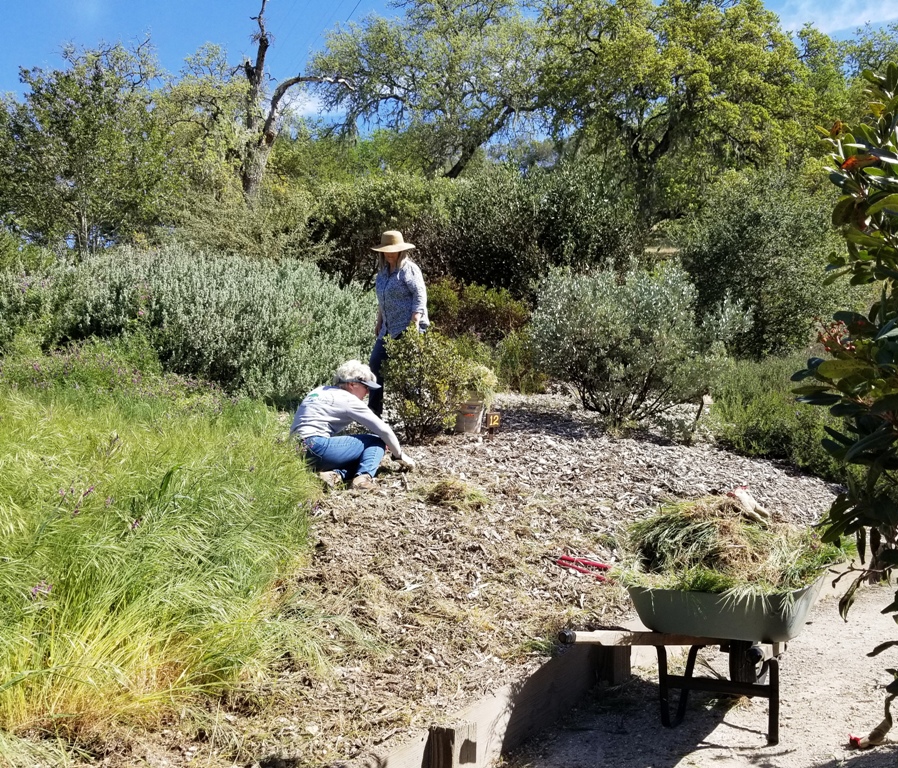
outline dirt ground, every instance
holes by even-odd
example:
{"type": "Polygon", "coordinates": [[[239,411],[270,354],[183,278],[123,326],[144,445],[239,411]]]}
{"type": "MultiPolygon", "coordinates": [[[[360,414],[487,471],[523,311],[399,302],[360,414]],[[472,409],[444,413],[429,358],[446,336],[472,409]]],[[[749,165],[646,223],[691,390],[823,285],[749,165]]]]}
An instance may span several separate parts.
{"type": "MultiPolygon", "coordinates": [[[[322,661],[317,669],[285,659],[277,681],[249,682],[240,694],[215,705],[203,727],[173,721],[158,733],[109,752],[101,761],[105,766],[250,766],[262,768],[341,766],[383,757],[408,738],[544,663],[551,656],[560,628],[588,629],[621,622],[631,610],[625,589],[558,566],[562,553],[616,563],[615,536],[622,526],[665,501],[721,493],[743,483],[778,521],[813,523],[832,501],[835,488],[778,464],[737,456],[702,440],[689,447],[653,432],[627,436],[610,435],[567,396],[503,397],[502,427],[494,436],[457,434],[409,451],[419,464],[414,473],[393,472],[387,461],[377,491],[328,491],[314,512],[311,531],[314,551],[299,578],[296,610],[308,617],[310,646],[322,661]]],[[[879,720],[883,661],[862,656],[875,644],[838,619],[834,606],[821,603],[813,619],[822,632],[806,631],[791,644],[782,666],[784,685],[781,746],[765,748],[766,702],[724,710],[696,694],[685,723],[671,732],[660,728],[651,671],[619,690],[601,694],[511,766],[591,766],[755,765],[792,767],[841,764],[880,765],[841,749],[849,727],[863,733],[879,720]],[[819,675],[814,684],[795,684],[796,668],[819,675]]],[[[886,633],[895,627],[874,609],[889,599],[865,594],[886,633]]],[[[854,608],[852,623],[864,614],[854,608]]]]}

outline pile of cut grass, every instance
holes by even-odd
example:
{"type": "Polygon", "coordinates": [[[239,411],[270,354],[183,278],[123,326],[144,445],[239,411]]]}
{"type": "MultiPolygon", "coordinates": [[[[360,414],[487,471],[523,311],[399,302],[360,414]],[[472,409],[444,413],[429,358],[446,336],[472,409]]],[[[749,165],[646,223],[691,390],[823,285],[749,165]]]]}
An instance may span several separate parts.
{"type": "Polygon", "coordinates": [[[625,547],[629,554],[627,566],[619,576],[629,585],[687,591],[769,594],[799,590],[815,581],[826,567],[846,559],[846,549],[822,542],[815,530],[779,523],[759,524],[744,517],[738,503],[732,498],[708,496],[694,500],[665,505],[655,514],[635,522],[627,528],[625,547]]]}
{"type": "Polygon", "coordinates": [[[288,653],[297,664],[320,665],[321,616],[296,604],[296,595],[286,585],[307,554],[308,513],[317,489],[273,411],[259,402],[230,400],[217,391],[130,368],[114,348],[93,348],[42,359],[3,359],[0,387],[0,763],[11,765],[66,764],[81,744],[100,742],[107,729],[153,727],[175,712],[182,716],[205,697],[233,690],[245,680],[265,675],[288,653]]]}

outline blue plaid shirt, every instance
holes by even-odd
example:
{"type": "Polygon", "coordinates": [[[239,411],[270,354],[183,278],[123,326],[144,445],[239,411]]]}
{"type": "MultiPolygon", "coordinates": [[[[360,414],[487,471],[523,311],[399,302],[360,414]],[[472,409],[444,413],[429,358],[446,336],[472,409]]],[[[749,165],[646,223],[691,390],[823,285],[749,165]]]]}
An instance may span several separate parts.
{"type": "Polygon", "coordinates": [[[395,339],[410,325],[414,313],[420,313],[419,329],[424,331],[429,325],[427,310],[427,293],[422,273],[417,265],[408,258],[402,267],[390,273],[388,267],[383,269],[377,274],[375,284],[376,294],[383,321],[378,339],[388,334],[395,339]]]}

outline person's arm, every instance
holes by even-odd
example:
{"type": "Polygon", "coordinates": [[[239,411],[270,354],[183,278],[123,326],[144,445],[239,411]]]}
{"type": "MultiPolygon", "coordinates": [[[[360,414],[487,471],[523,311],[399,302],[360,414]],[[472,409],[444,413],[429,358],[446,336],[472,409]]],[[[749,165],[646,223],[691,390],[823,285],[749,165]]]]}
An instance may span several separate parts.
{"type": "Polygon", "coordinates": [[[411,324],[418,328],[420,320],[423,318],[426,311],[427,299],[427,295],[426,286],[420,269],[416,264],[412,263],[409,270],[407,285],[411,293],[412,299],[412,308],[411,324]]]}
{"type": "Polygon", "coordinates": [[[375,328],[375,336],[379,338],[383,322],[383,314],[380,305],[378,305],[376,317],[375,328]]]}
{"type": "Polygon", "coordinates": [[[397,437],[388,424],[381,419],[361,400],[353,395],[348,395],[351,400],[347,399],[347,406],[351,419],[382,439],[393,456],[397,458],[402,457],[402,449],[397,437]]]}

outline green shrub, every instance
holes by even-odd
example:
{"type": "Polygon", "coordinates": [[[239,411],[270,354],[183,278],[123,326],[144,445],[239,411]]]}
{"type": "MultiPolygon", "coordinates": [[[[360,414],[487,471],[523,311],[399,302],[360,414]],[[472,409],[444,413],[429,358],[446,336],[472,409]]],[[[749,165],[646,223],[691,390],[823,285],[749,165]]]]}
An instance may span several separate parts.
{"type": "Polygon", "coordinates": [[[474,285],[465,285],[451,278],[442,278],[428,287],[429,314],[434,326],[454,340],[456,350],[465,360],[495,368],[501,387],[525,393],[543,392],[545,388],[545,375],[536,370],[529,331],[526,326],[531,312],[525,303],[512,297],[510,291],[474,285]]]}
{"type": "Polygon", "coordinates": [[[167,370],[216,382],[229,391],[279,400],[291,400],[326,379],[340,361],[361,355],[369,346],[373,299],[356,288],[340,289],[311,263],[289,262],[273,265],[235,256],[217,256],[189,252],[179,245],[152,251],[118,250],[86,261],[62,277],[56,296],[56,338],[63,340],[113,336],[138,328],[147,334],[167,370]]]}
{"type": "Polygon", "coordinates": [[[189,409],[207,409],[211,412],[220,411],[232,400],[222,389],[209,382],[164,372],[150,341],[141,332],[132,332],[110,339],[91,338],[43,353],[31,337],[21,336],[17,338],[0,364],[0,382],[20,391],[47,391],[52,392],[81,391],[90,394],[101,394],[129,413],[161,398],[189,409]]]}
{"type": "Polygon", "coordinates": [[[621,267],[638,258],[642,251],[642,232],[633,222],[638,221],[629,205],[615,193],[606,192],[599,167],[587,162],[579,162],[548,169],[535,169],[525,176],[515,166],[491,166],[459,181],[458,194],[450,204],[450,219],[442,246],[446,253],[444,260],[453,276],[467,283],[507,289],[517,296],[532,296],[538,282],[552,266],[569,266],[578,270],[591,266],[621,267]]]}
{"type": "Polygon", "coordinates": [[[274,195],[266,188],[252,206],[246,203],[241,190],[232,190],[193,198],[190,209],[182,212],[174,230],[161,239],[181,243],[187,250],[226,254],[272,261],[288,259],[313,260],[325,257],[329,251],[328,246],[313,239],[309,224],[314,204],[309,193],[297,191],[289,195],[274,195]]]}
{"type": "Polygon", "coordinates": [[[632,271],[621,276],[608,272],[580,276],[561,270],[552,273],[541,287],[538,306],[532,318],[532,330],[538,365],[549,374],[575,386],[586,409],[596,410],[617,426],[627,420],[637,421],[664,412],[676,403],[693,402],[708,388],[725,353],[722,344],[734,333],[743,319],[735,312],[716,314],[714,327],[696,325],[694,313],[695,291],[683,269],[671,262],[654,272],[632,271]]]}
{"type": "Polygon", "coordinates": [[[804,362],[804,356],[797,353],[791,356],[767,358],[761,361],[741,360],[727,362],[711,385],[712,405],[710,424],[716,438],[724,445],[746,455],[785,460],[799,468],[825,478],[835,480],[845,479],[839,465],[822,447],[821,440],[827,437],[825,427],[840,429],[843,421],[821,409],[809,409],[795,401],[790,377],[804,362]]]}
{"type": "Polygon", "coordinates": [[[796,181],[793,176],[778,172],[729,174],[715,187],[703,212],[674,232],[675,239],[682,247],[682,260],[698,291],[698,308],[712,307],[729,295],[752,309],[754,319],[749,329],[738,335],[731,346],[734,354],[758,358],[807,346],[816,317],[829,317],[836,308],[846,303],[856,304],[860,296],[843,285],[825,285],[819,277],[831,252],[845,249],[829,221],[833,198],[828,190],[814,192],[796,181]]]}
{"type": "Polygon", "coordinates": [[[529,309],[524,302],[514,299],[508,290],[487,288],[476,284],[464,285],[451,278],[441,278],[428,287],[428,308],[430,319],[442,334],[454,337],[470,334],[490,345],[494,346],[509,333],[523,327],[529,319],[529,309]]]}
{"type": "Polygon", "coordinates": [[[454,349],[461,358],[476,365],[491,365],[493,357],[493,349],[488,345],[483,342],[476,336],[470,333],[466,333],[458,337],[452,338],[454,349]]]}
{"type": "Polygon", "coordinates": [[[538,244],[538,203],[528,188],[526,179],[516,169],[503,166],[490,166],[475,175],[458,180],[458,193],[450,207],[450,221],[443,234],[442,246],[450,273],[460,281],[496,288],[506,288],[520,295],[528,294],[547,265],[538,244]]]}
{"type": "Polygon", "coordinates": [[[401,230],[406,241],[414,243],[418,247],[412,256],[427,276],[442,273],[441,258],[430,245],[445,218],[446,200],[454,194],[454,186],[447,180],[427,180],[422,177],[405,173],[387,173],[382,176],[358,178],[349,183],[336,183],[325,186],[319,191],[315,213],[310,221],[311,235],[317,241],[327,241],[332,249],[320,262],[321,269],[337,277],[344,286],[355,280],[368,281],[375,271],[375,254],[371,250],[372,245],[378,244],[382,231],[393,229],[401,230]]]}
{"type": "Polygon", "coordinates": [[[0,272],[0,354],[7,351],[16,335],[22,332],[32,332],[42,339],[46,331],[48,320],[52,278],[45,273],[35,275],[8,270],[0,272]]]}
{"type": "Polygon", "coordinates": [[[56,262],[56,258],[50,250],[28,243],[14,235],[6,229],[0,229],[0,271],[11,271],[15,273],[32,274],[41,274],[45,272],[56,262]]]}
{"type": "Polygon", "coordinates": [[[397,417],[406,442],[413,443],[425,441],[442,433],[454,425],[458,405],[465,397],[467,374],[471,366],[457,353],[451,340],[433,330],[424,334],[404,333],[397,339],[387,340],[388,361],[385,365],[385,404],[397,417]]]}
{"type": "Polygon", "coordinates": [[[569,266],[577,272],[591,266],[620,271],[629,267],[634,260],[638,261],[643,249],[645,234],[638,222],[642,219],[618,186],[609,185],[603,163],[600,159],[579,157],[550,168],[537,168],[532,173],[533,194],[539,199],[540,248],[553,266],[569,266]]]}
{"type": "Polygon", "coordinates": [[[536,365],[535,352],[530,327],[526,326],[521,329],[510,333],[498,344],[495,354],[495,367],[501,386],[525,395],[545,392],[548,376],[536,365]]]}

